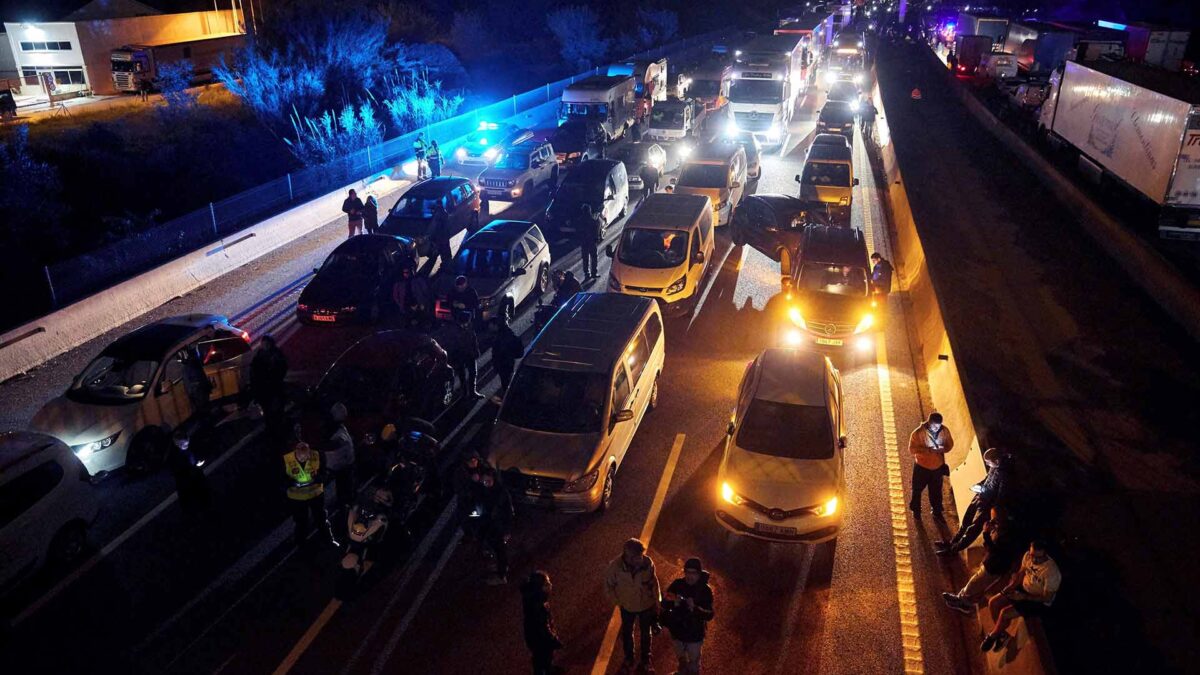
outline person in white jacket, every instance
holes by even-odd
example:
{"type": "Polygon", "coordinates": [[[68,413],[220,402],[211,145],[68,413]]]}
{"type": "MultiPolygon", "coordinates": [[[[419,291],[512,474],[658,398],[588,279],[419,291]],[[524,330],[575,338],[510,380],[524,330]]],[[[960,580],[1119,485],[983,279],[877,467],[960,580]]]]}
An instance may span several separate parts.
{"type": "Polygon", "coordinates": [[[991,598],[988,604],[995,625],[991,633],[986,636],[980,646],[982,652],[1001,651],[1010,638],[1007,628],[1017,615],[1025,617],[1041,616],[1052,603],[1061,584],[1062,578],[1058,565],[1049,555],[1044,540],[1034,539],[1022,560],[1021,567],[1004,590],[991,598]]]}

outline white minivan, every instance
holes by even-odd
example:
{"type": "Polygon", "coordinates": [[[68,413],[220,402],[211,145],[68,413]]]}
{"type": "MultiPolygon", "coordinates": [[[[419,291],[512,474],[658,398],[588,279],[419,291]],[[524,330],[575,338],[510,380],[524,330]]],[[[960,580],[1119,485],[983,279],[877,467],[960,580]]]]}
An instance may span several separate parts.
{"type": "Polygon", "coordinates": [[[727,224],[741,201],[747,180],[748,164],[745,149],[738,143],[711,142],[698,147],[682,165],[678,178],[671,180],[674,192],[680,194],[704,195],[710,198],[717,226],[727,224]]]}
{"type": "Polygon", "coordinates": [[[518,501],[566,512],[604,511],[610,506],[617,472],[645,413],[657,405],[659,379],[665,360],[665,340],[660,309],[651,299],[618,294],[578,293],[560,308],[530,346],[506,392],[488,443],[487,457],[502,474],[504,484],[518,501]]]}
{"type": "Polygon", "coordinates": [[[615,250],[612,245],[606,247],[607,256],[613,258],[608,285],[610,291],[654,298],[668,315],[680,315],[691,311],[700,297],[701,286],[714,256],[714,216],[708,196],[683,194],[657,193],[649,196],[627,221],[615,250]]]}

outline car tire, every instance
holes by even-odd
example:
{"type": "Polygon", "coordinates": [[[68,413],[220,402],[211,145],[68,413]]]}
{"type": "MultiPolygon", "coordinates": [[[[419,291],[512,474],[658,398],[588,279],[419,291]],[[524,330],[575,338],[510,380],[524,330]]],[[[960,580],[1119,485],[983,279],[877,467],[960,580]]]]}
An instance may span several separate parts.
{"type": "Polygon", "coordinates": [[[647,409],[648,411],[652,411],[656,409],[658,404],[659,382],[659,375],[656,375],[652,387],[649,398],[647,409]]]}
{"type": "Polygon", "coordinates": [[[140,474],[147,474],[154,473],[164,465],[166,457],[168,441],[165,434],[159,428],[153,427],[144,430],[135,437],[131,444],[126,463],[127,467],[140,474]]]}
{"type": "Polygon", "coordinates": [[[548,265],[542,264],[538,270],[535,286],[533,290],[533,294],[535,298],[541,298],[550,286],[550,273],[548,265]]]}
{"type": "Polygon", "coordinates": [[[605,477],[605,481],[603,485],[599,504],[596,511],[598,513],[606,513],[611,507],[612,494],[614,489],[616,466],[610,465],[605,477]]]}
{"type": "Polygon", "coordinates": [[[50,544],[46,558],[47,565],[56,570],[63,570],[81,558],[87,546],[87,534],[85,525],[77,520],[63,526],[55,535],[50,544]]]}

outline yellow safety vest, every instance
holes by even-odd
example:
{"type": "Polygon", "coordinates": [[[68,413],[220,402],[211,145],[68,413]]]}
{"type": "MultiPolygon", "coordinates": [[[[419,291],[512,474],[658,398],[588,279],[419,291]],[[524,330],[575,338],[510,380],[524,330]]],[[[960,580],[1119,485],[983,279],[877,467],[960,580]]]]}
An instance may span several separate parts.
{"type": "Polygon", "coordinates": [[[285,471],[294,484],[288,487],[287,494],[289,499],[304,501],[323,495],[324,485],[315,478],[320,469],[320,458],[318,452],[312,451],[307,462],[302,463],[298,460],[294,451],[284,454],[285,471]]]}

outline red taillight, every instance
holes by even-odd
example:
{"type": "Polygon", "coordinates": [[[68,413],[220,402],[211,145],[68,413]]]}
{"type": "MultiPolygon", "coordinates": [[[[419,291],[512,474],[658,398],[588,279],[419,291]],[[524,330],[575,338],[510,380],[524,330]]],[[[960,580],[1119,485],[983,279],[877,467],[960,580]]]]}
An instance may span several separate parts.
{"type": "Polygon", "coordinates": [[[962,65],[958,65],[958,70],[963,71],[965,71],[966,67],[962,65]]]}
{"type": "Polygon", "coordinates": [[[251,342],[251,338],[250,334],[246,331],[242,329],[241,334],[242,337],[245,342],[249,343],[251,342]]]}

